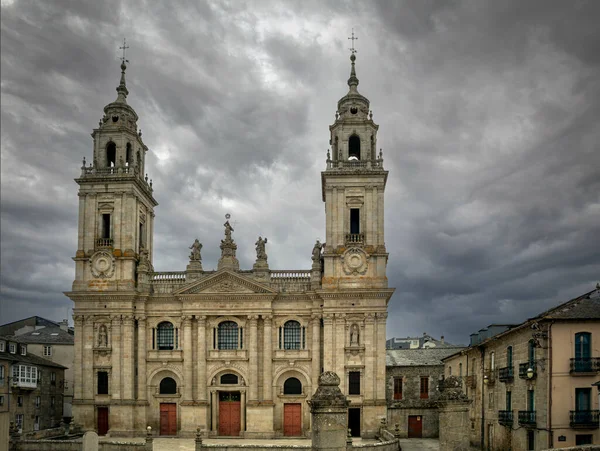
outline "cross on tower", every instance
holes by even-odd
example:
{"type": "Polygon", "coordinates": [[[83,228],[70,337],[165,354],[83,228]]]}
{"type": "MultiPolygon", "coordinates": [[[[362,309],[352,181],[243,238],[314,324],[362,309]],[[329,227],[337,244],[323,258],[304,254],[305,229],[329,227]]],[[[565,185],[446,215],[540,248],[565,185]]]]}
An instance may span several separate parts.
{"type": "Polygon", "coordinates": [[[123,46],[122,46],[118,48],[123,50],[123,55],[121,58],[123,65],[125,62],[129,62],[125,57],[125,51],[130,47],[126,45],[126,41],[124,37],[124,39],[123,46]]]}
{"type": "Polygon", "coordinates": [[[354,36],[354,32],[352,27],[352,36],[347,38],[352,41],[352,47],[348,49],[351,50],[352,54],[356,53],[357,51],[354,47],[354,41],[357,40],[358,40],[358,38],[354,36]]]}

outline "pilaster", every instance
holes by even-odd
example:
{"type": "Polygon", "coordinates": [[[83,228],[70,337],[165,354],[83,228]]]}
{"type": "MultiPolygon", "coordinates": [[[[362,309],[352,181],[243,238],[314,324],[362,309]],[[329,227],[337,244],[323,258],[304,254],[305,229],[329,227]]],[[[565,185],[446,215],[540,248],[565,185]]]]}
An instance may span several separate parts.
{"type": "Polygon", "coordinates": [[[83,394],[83,399],[89,400],[93,398],[94,389],[93,384],[94,379],[93,368],[93,356],[94,334],[93,325],[94,319],[94,315],[86,315],[84,318],[84,325],[83,323],[84,332],[83,336],[84,338],[83,361],[82,371],[83,375],[83,385],[84,389],[83,394]]]}
{"type": "MultiPolygon", "coordinates": [[[[375,318],[373,313],[367,313],[364,320],[365,322],[364,344],[365,348],[365,374],[367,379],[365,382],[365,391],[364,393],[365,399],[375,399],[377,377],[376,379],[375,356],[376,351],[375,348],[375,318]]],[[[383,389],[385,392],[385,384],[383,384],[383,389]]]]}
{"type": "Polygon", "coordinates": [[[264,360],[263,365],[263,385],[264,389],[263,394],[263,401],[272,401],[272,385],[273,387],[272,374],[272,315],[265,315],[263,318],[263,356],[264,360]]]}
{"type": "Polygon", "coordinates": [[[146,348],[147,337],[146,330],[146,317],[142,315],[136,317],[138,325],[137,333],[138,331],[137,345],[138,349],[137,354],[137,400],[146,400],[146,380],[147,376],[146,371],[146,361],[147,357],[146,348]]]}
{"type": "Polygon", "coordinates": [[[333,324],[333,314],[329,313],[323,314],[323,349],[329,352],[324,352],[323,371],[334,371],[334,359],[333,352],[329,351],[333,349],[333,337],[334,333],[333,324]]]}
{"type": "Polygon", "coordinates": [[[122,357],[122,385],[123,389],[122,394],[123,399],[129,400],[134,399],[134,370],[135,366],[134,351],[134,323],[133,316],[129,315],[125,315],[122,319],[123,338],[122,343],[123,350],[122,357]]]}
{"type": "Polygon", "coordinates": [[[320,335],[321,329],[320,324],[321,320],[319,315],[313,313],[312,318],[312,341],[311,352],[312,362],[311,375],[313,390],[316,390],[316,387],[319,375],[321,374],[320,361],[320,335]]]}
{"type": "Polygon", "coordinates": [[[75,332],[74,349],[74,400],[79,401],[83,399],[83,373],[84,369],[83,364],[83,344],[84,340],[76,337],[84,337],[83,322],[83,315],[73,315],[75,332]]]}
{"type": "Polygon", "coordinates": [[[250,329],[249,346],[250,384],[249,396],[250,401],[258,401],[258,353],[257,330],[257,325],[258,315],[248,315],[250,329]]]}
{"type": "Polygon", "coordinates": [[[193,366],[192,357],[193,353],[192,344],[192,320],[191,316],[187,315],[182,317],[183,329],[183,361],[184,377],[183,402],[189,402],[193,400],[193,372],[192,368],[193,366]]]}
{"type": "Polygon", "coordinates": [[[121,346],[122,342],[121,337],[121,330],[122,320],[120,315],[111,316],[111,330],[112,362],[111,381],[110,390],[112,399],[117,400],[121,399],[121,346]]]}
{"type": "Polygon", "coordinates": [[[206,316],[197,316],[197,328],[198,326],[197,335],[197,399],[204,402],[206,399],[207,384],[206,365],[206,316]]]}

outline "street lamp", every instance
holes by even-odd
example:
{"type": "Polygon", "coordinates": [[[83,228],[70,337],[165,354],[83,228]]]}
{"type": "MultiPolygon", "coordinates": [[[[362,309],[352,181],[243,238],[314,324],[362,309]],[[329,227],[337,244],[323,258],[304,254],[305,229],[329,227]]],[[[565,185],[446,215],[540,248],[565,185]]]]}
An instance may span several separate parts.
{"type": "Polygon", "coordinates": [[[531,379],[536,375],[535,366],[539,365],[542,371],[545,371],[545,359],[540,359],[533,361],[529,362],[529,366],[526,371],[526,372],[527,379],[531,379]]]}

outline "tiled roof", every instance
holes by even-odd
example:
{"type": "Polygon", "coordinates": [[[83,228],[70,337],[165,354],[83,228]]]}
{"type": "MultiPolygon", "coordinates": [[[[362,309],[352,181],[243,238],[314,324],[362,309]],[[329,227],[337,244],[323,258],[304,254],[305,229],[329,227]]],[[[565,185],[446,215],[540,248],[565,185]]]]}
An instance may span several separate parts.
{"type": "MultiPolygon", "coordinates": [[[[59,368],[63,369],[67,369],[67,367],[30,353],[28,352],[24,356],[19,353],[15,353],[15,354],[8,352],[8,346],[5,352],[0,352],[0,360],[5,360],[14,363],[28,363],[33,365],[44,366],[59,368]]],[[[17,342],[21,342],[13,337],[0,336],[0,340],[8,342],[17,342]]]]}
{"type": "Polygon", "coordinates": [[[443,348],[406,349],[386,350],[386,366],[434,366],[443,365],[442,359],[465,348],[461,347],[443,348]]]}
{"type": "Polygon", "coordinates": [[[12,336],[9,338],[14,339],[20,342],[25,343],[54,344],[74,344],[74,336],[58,327],[44,327],[16,336],[12,336]]]}
{"type": "Polygon", "coordinates": [[[600,319],[600,288],[560,305],[541,314],[537,318],[544,319],[567,320],[571,319],[575,320],[580,319],[600,319]]]}

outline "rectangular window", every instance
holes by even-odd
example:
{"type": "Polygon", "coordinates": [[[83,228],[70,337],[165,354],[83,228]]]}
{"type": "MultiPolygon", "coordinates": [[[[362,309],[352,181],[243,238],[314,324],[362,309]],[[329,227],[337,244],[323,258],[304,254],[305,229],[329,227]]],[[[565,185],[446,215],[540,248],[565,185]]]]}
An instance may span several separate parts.
{"type": "Polygon", "coordinates": [[[17,353],[16,352],[16,345],[14,343],[10,343],[12,344],[9,344],[9,352],[13,354],[17,353]]]}
{"type": "Polygon", "coordinates": [[[5,352],[5,343],[4,341],[0,341],[0,352],[5,352]]]}
{"type": "Polygon", "coordinates": [[[144,223],[140,223],[139,226],[139,248],[145,248],[145,230],[144,223]]]}
{"type": "Polygon", "coordinates": [[[39,416],[35,416],[34,427],[34,431],[39,431],[40,427],[40,418],[39,416]]]}
{"type": "Polygon", "coordinates": [[[459,377],[461,377],[462,379],[463,373],[462,363],[459,363],[459,377]]]}
{"type": "Polygon", "coordinates": [[[352,208],[350,210],[350,233],[355,234],[361,233],[360,232],[360,209],[352,208]]]}
{"type": "Polygon", "coordinates": [[[420,399],[427,399],[429,396],[429,377],[421,377],[420,380],[420,399]]]}
{"type": "Polygon", "coordinates": [[[23,414],[16,414],[15,419],[15,423],[16,427],[20,430],[22,430],[23,426],[23,422],[24,416],[23,414]]]}
{"type": "Polygon", "coordinates": [[[512,393],[509,391],[507,391],[506,394],[506,409],[504,410],[511,411],[512,411],[512,393]]]}
{"type": "Polygon", "coordinates": [[[35,401],[35,407],[38,408],[40,407],[41,403],[41,398],[40,396],[36,396],[35,401]]]}
{"type": "Polygon", "coordinates": [[[49,346],[45,345],[44,348],[44,352],[43,350],[44,356],[52,356],[52,346],[49,346]]]}
{"type": "Polygon", "coordinates": [[[23,398],[22,396],[18,396],[17,399],[17,405],[20,407],[24,406],[23,405],[23,398]]]}
{"type": "Polygon", "coordinates": [[[108,372],[104,371],[99,371],[97,374],[97,380],[98,378],[97,387],[97,394],[109,394],[108,389],[108,372]]]}
{"type": "Polygon", "coordinates": [[[576,407],[575,411],[587,411],[591,410],[591,388],[575,388],[575,394],[576,398],[575,401],[576,407]]]}
{"type": "Polygon", "coordinates": [[[576,435],[576,444],[577,446],[586,445],[592,445],[593,443],[593,435],[591,434],[582,434],[580,435],[576,435]]]}
{"type": "Polygon", "coordinates": [[[403,378],[401,377],[398,377],[394,378],[394,395],[393,399],[396,400],[400,400],[402,399],[403,389],[403,378]]]}
{"type": "Polygon", "coordinates": [[[535,431],[530,429],[527,432],[527,449],[528,451],[533,450],[535,450],[535,431]]]}
{"type": "Polygon", "coordinates": [[[50,377],[51,375],[50,379],[51,385],[55,385],[56,383],[56,374],[55,372],[51,372],[50,377]]]}
{"type": "Polygon", "coordinates": [[[110,239],[111,237],[110,228],[111,230],[111,214],[108,214],[104,213],[106,214],[102,214],[102,238],[105,239],[110,239]]]}
{"type": "Polygon", "coordinates": [[[536,410],[535,409],[535,394],[534,390],[530,390],[528,391],[527,406],[527,410],[532,411],[536,410]]]}
{"type": "Polygon", "coordinates": [[[21,345],[21,355],[24,356],[27,354],[27,347],[25,345],[21,345]]]}
{"type": "Polygon", "coordinates": [[[51,396],[50,401],[50,406],[53,408],[55,405],[55,396],[51,396]]]}
{"type": "Polygon", "coordinates": [[[0,384],[4,382],[3,381],[5,376],[5,369],[4,365],[0,365],[0,384]]]}
{"type": "Polygon", "coordinates": [[[506,351],[507,359],[507,367],[512,367],[513,365],[513,350],[512,346],[508,346],[506,351]]]}
{"type": "Polygon", "coordinates": [[[349,389],[348,393],[351,395],[360,395],[360,372],[356,371],[353,371],[349,372],[349,389]]]}
{"type": "Polygon", "coordinates": [[[4,395],[0,395],[0,406],[3,406],[4,404],[4,395]]]}

